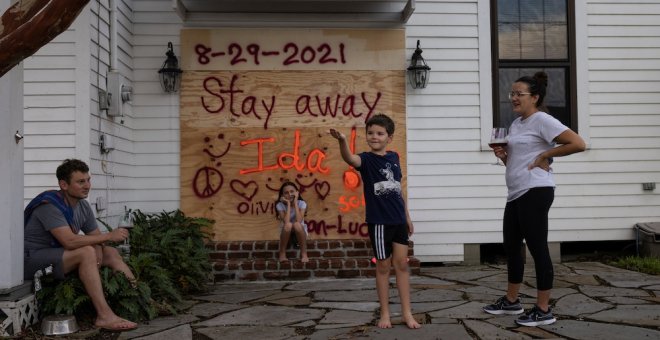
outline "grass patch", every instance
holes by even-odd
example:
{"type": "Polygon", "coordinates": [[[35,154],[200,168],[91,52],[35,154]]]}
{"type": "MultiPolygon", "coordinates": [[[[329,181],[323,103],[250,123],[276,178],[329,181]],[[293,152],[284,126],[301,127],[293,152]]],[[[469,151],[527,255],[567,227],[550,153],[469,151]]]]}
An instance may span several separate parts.
{"type": "Polygon", "coordinates": [[[610,262],[608,264],[613,266],[625,269],[653,275],[660,275],[660,258],[650,257],[626,256],[610,262]]]}

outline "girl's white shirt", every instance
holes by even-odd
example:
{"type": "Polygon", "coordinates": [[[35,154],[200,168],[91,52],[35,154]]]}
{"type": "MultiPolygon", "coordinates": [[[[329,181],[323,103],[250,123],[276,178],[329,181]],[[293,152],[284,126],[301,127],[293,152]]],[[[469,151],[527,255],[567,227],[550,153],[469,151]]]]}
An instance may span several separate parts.
{"type": "MultiPolygon", "coordinates": [[[[275,208],[278,213],[278,217],[279,216],[279,212],[286,212],[287,207],[286,206],[283,202],[277,202],[275,208]]],[[[297,204],[300,211],[306,210],[307,206],[306,202],[302,200],[298,200],[297,204]]],[[[290,222],[293,222],[292,223],[296,221],[296,209],[292,208],[290,212],[290,222]]],[[[302,221],[301,219],[301,224],[302,224],[306,233],[307,233],[307,229],[306,225],[304,221],[304,215],[302,221]]],[[[283,227],[283,220],[281,224],[280,222],[280,227],[283,227]]]]}

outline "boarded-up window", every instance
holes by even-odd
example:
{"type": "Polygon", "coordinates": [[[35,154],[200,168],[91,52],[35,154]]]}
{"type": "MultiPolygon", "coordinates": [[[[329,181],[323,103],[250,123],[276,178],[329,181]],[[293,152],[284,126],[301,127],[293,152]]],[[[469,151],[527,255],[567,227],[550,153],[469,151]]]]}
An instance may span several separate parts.
{"type": "Polygon", "coordinates": [[[208,217],[215,220],[215,240],[274,240],[280,238],[274,207],[282,181],[296,182],[308,207],[306,219],[310,238],[341,239],[367,238],[362,190],[358,174],[341,159],[337,141],[326,133],[331,128],[336,128],[351,137],[351,147],[357,152],[366,151],[365,122],[374,113],[384,113],[393,118],[397,126],[390,149],[399,152],[405,177],[406,156],[405,95],[405,34],[404,30],[292,29],[186,29],[180,34],[183,75],[180,96],[181,164],[181,208],[187,215],[208,217]]]}

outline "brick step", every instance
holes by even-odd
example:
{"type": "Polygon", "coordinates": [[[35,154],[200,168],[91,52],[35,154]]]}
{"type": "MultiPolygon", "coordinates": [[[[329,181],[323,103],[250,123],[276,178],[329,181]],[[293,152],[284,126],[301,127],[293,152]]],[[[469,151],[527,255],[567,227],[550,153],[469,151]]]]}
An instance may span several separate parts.
{"type": "MultiPolygon", "coordinates": [[[[279,245],[278,241],[239,241],[217,242],[208,245],[213,268],[213,276],[215,281],[235,280],[239,281],[270,280],[288,280],[335,277],[340,278],[374,277],[376,265],[371,262],[372,252],[369,240],[307,240],[309,262],[304,263],[299,260],[299,249],[287,249],[288,262],[278,262],[278,253],[279,245]]],[[[409,246],[409,264],[412,274],[418,274],[420,269],[420,262],[414,256],[412,241],[409,246]]]]}

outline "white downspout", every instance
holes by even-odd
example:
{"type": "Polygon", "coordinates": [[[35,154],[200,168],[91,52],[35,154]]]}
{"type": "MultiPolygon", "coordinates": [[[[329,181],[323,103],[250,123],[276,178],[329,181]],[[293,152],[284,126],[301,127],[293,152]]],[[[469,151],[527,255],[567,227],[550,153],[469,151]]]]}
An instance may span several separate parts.
{"type": "Polygon", "coordinates": [[[118,57],[117,56],[117,9],[115,0],[109,0],[109,4],[110,18],[109,23],[110,35],[109,39],[110,53],[110,71],[115,71],[116,69],[118,57]]]}

